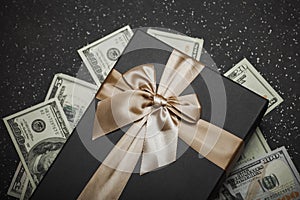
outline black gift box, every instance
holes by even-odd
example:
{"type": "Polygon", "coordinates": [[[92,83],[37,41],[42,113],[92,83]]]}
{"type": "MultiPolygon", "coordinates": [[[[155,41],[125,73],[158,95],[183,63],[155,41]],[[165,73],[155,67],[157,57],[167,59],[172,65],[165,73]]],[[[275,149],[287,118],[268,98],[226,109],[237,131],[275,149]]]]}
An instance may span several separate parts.
{"type": "MultiPolygon", "coordinates": [[[[103,160],[113,147],[111,144],[116,143],[124,133],[122,129],[112,132],[106,137],[102,137],[92,141],[92,134],[95,111],[98,100],[94,99],[71,136],[68,140],[55,161],[41,182],[32,196],[32,199],[76,199],[101,163],[99,160],[103,160]]],[[[220,185],[226,176],[226,172],[207,159],[199,156],[197,152],[190,148],[183,148],[187,145],[179,139],[178,144],[179,149],[187,149],[183,152],[178,152],[178,157],[175,162],[167,166],[141,176],[137,173],[132,174],[120,198],[121,199],[206,199],[213,197],[218,191],[220,185]]],[[[230,132],[247,142],[252,133],[260,121],[267,108],[267,100],[257,95],[245,88],[224,77],[206,66],[191,84],[191,86],[197,95],[202,108],[201,114],[201,118],[230,132]]],[[[173,49],[167,45],[146,34],[141,31],[137,31],[116,64],[115,69],[122,73],[138,65],[150,63],[154,64],[157,69],[164,67],[173,49]]]]}

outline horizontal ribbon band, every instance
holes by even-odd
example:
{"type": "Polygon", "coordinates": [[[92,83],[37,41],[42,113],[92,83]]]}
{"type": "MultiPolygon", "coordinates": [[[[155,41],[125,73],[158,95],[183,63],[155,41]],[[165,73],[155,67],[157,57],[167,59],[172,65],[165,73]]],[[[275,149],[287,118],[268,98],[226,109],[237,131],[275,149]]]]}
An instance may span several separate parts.
{"type": "Polygon", "coordinates": [[[157,88],[156,81],[156,72],[153,64],[145,64],[133,68],[123,74],[113,69],[104,82],[96,96],[100,100],[97,107],[94,125],[93,140],[110,133],[127,125],[132,124],[105,159],[93,176],[80,195],[78,199],[118,199],[122,192],[138,161],[141,156],[141,164],[140,173],[141,175],[176,161],[176,154],[178,137],[203,156],[221,168],[226,170],[238,153],[243,143],[242,139],[210,123],[200,119],[201,107],[196,94],[192,94],[181,96],[180,95],[198,75],[204,67],[202,64],[174,49],[170,56],[165,67],[157,88]]]}

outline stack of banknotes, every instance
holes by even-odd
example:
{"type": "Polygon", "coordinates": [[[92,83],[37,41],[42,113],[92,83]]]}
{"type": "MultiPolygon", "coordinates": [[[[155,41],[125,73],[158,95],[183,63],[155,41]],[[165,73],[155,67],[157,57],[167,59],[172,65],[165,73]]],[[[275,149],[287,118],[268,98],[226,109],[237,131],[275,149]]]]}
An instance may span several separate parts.
{"type": "MultiPolygon", "coordinates": [[[[89,83],[62,73],[55,75],[49,89],[44,102],[14,114],[3,119],[20,158],[20,162],[13,177],[7,194],[20,199],[28,199],[45,174],[67,139],[70,135],[96,93],[99,87],[106,77],[134,33],[128,25],[118,30],[78,50],[84,64],[96,84],[89,83]]],[[[300,177],[285,148],[281,147],[277,149],[271,150],[259,128],[257,128],[236,165],[231,171],[219,192],[217,199],[300,199],[300,177]]],[[[269,100],[267,114],[280,104],[283,100],[272,87],[259,73],[248,60],[245,58],[223,75],[269,100]]],[[[148,28],[147,33],[192,57],[200,61],[204,40],[173,33],[164,30],[148,28]]]]}

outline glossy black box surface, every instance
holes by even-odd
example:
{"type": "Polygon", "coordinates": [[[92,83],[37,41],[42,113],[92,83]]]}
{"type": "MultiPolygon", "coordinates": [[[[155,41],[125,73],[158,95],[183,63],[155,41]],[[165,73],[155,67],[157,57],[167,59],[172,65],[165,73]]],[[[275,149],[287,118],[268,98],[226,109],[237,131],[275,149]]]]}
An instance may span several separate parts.
{"type": "MultiPolygon", "coordinates": [[[[201,157],[192,149],[188,148],[177,161],[168,166],[141,176],[137,173],[132,175],[120,198],[127,199],[206,199],[215,194],[220,184],[225,177],[225,172],[220,168],[206,159],[201,157]]],[[[200,74],[191,84],[193,89],[197,95],[202,107],[201,118],[223,128],[241,138],[246,142],[260,121],[267,107],[267,100],[240,86],[211,69],[206,67],[200,74]]],[[[88,109],[81,120],[50,169],[34,193],[31,199],[76,199],[90,178],[101,163],[92,155],[86,147],[87,141],[91,140],[92,134],[94,116],[97,100],[93,100],[88,109]]],[[[158,68],[165,65],[173,49],[167,45],[140,31],[137,31],[114,67],[122,74],[131,68],[141,64],[152,63],[158,68]]],[[[97,148],[99,148],[99,154],[106,155],[111,149],[101,149],[101,145],[107,147],[106,143],[111,142],[115,143],[123,134],[122,130],[116,130],[107,137],[98,139],[90,143],[97,148]]],[[[181,141],[179,141],[179,146],[186,145],[181,141]]]]}

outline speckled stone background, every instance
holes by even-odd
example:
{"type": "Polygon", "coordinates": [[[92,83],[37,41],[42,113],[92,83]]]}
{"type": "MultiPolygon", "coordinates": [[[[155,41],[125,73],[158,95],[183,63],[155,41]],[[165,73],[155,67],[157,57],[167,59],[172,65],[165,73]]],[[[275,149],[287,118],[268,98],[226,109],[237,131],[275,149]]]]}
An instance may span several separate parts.
{"type": "MultiPolygon", "coordinates": [[[[264,77],[284,99],[284,102],[265,117],[261,125],[262,131],[272,149],[285,145],[299,171],[300,169],[299,96],[299,64],[300,1],[269,0],[256,2],[251,0],[213,1],[203,1],[199,0],[191,1],[164,1],[156,2],[139,0],[135,1],[105,1],[77,0],[73,1],[59,0],[46,1],[42,0],[2,0],[0,4],[0,37],[1,41],[0,56],[1,67],[0,118],[9,115],[43,101],[54,74],[60,72],[72,75],[77,75],[79,69],[85,71],[80,65],[81,61],[76,50],[85,45],[127,24],[134,28],[144,26],[163,27],[170,28],[191,36],[203,37],[205,41],[204,47],[211,55],[221,72],[225,72],[245,57],[259,70],[264,77]]],[[[2,121],[0,121],[0,199],[15,199],[6,195],[7,190],[19,160],[18,156],[2,121]]]]}

